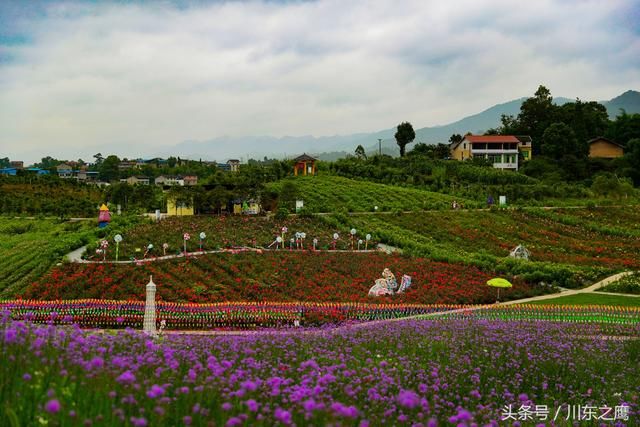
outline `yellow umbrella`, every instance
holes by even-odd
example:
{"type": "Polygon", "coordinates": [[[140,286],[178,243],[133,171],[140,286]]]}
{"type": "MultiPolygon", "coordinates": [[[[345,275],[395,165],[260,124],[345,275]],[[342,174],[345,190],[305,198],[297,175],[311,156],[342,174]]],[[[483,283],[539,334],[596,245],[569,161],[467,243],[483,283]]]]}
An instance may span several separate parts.
{"type": "Polygon", "coordinates": [[[499,301],[499,289],[502,288],[509,288],[513,286],[510,282],[505,279],[501,278],[495,278],[488,281],[487,285],[498,288],[497,289],[497,298],[499,301]]]}

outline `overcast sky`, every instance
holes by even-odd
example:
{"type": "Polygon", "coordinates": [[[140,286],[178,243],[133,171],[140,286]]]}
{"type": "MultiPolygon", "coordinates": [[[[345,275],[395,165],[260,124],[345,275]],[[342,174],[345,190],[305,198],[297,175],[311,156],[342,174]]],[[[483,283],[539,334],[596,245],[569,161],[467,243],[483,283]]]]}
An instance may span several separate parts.
{"type": "Polygon", "coordinates": [[[89,160],[96,151],[137,157],[188,140],[206,140],[225,135],[328,135],[378,131],[409,120],[416,128],[444,124],[512,99],[532,95],[539,84],[547,85],[553,95],[590,100],[607,100],[629,89],[640,89],[640,3],[636,0],[536,0],[360,1],[324,0],[309,2],[250,1],[246,2],[168,1],[71,2],[0,0],[0,156],[33,161],[45,155],[89,160]]]}

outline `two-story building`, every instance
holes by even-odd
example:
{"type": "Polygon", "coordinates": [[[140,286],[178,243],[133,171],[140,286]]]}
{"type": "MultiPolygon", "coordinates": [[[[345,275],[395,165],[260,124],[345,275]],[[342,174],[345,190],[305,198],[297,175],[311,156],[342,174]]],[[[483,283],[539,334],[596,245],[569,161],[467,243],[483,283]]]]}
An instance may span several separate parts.
{"type": "Polygon", "coordinates": [[[181,185],[179,177],[175,176],[167,175],[161,175],[157,177],[156,177],[154,181],[155,185],[162,186],[166,186],[181,185]]]}
{"type": "Polygon", "coordinates": [[[120,182],[127,183],[130,185],[149,185],[150,181],[148,177],[142,176],[131,176],[125,179],[120,179],[120,182]]]}
{"type": "Polygon", "coordinates": [[[74,172],[73,168],[70,164],[64,163],[60,163],[56,168],[58,175],[60,178],[69,179],[74,177],[74,172]]]}
{"type": "Polygon", "coordinates": [[[522,157],[524,161],[531,159],[532,145],[531,137],[525,136],[500,135],[466,135],[460,142],[454,143],[450,146],[452,159],[461,161],[476,158],[483,158],[490,161],[495,168],[510,170],[518,170],[519,166],[519,157],[522,157]]]}

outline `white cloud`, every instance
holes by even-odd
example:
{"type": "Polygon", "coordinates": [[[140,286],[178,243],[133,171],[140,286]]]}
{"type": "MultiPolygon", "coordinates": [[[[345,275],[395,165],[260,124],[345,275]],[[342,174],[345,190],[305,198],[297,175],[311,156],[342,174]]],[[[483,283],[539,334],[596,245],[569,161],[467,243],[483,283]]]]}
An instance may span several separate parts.
{"type": "Polygon", "coordinates": [[[187,140],[208,139],[223,135],[328,135],[380,130],[409,119],[417,127],[447,123],[500,102],[532,94],[540,83],[548,86],[554,95],[601,100],[640,86],[640,42],[631,20],[620,26],[621,17],[636,12],[632,0],[515,2],[504,0],[484,1],[351,1],[324,0],[309,3],[229,2],[179,9],[165,4],[92,6],[63,2],[49,7],[44,17],[31,16],[16,25],[28,32],[30,43],[5,47],[12,59],[0,65],[0,152],[33,160],[47,154],[87,158],[89,153],[117,151],[124,155],[140,155],[187,140]]]}

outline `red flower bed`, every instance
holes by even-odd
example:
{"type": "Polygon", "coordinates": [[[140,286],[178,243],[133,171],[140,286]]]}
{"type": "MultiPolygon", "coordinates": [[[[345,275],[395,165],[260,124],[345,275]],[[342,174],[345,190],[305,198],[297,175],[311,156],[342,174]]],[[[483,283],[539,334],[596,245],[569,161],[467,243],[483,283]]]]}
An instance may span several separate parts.
{"type": "MultiPolygon", "coordinates": [[[[158,286],[158,300],[174,302],[277,301],[405,303],[436,304],[463,304],[486,303],[495,301],[496,290],[485,285],[494,275],[472,266],[435,262],[425,259],[375,253],[360,253],[294,252],[282,251],[262,253],[217,254],[137,265],[93,264],[67,264],[56,268],[26,290],[21,297],[48,300],[94,298],[124,300],[144,300],[145,285],[151,275],[158,286]],[[412,286],[405,294],[374,298],[367,295],[369,289],[385,267],[389,267],[399,280],[404,273],[412,276],[412,286]]],[[[528,284],[516,279],[513,288],[500,293],[506,300],[541,293],[528,284]]]]}

